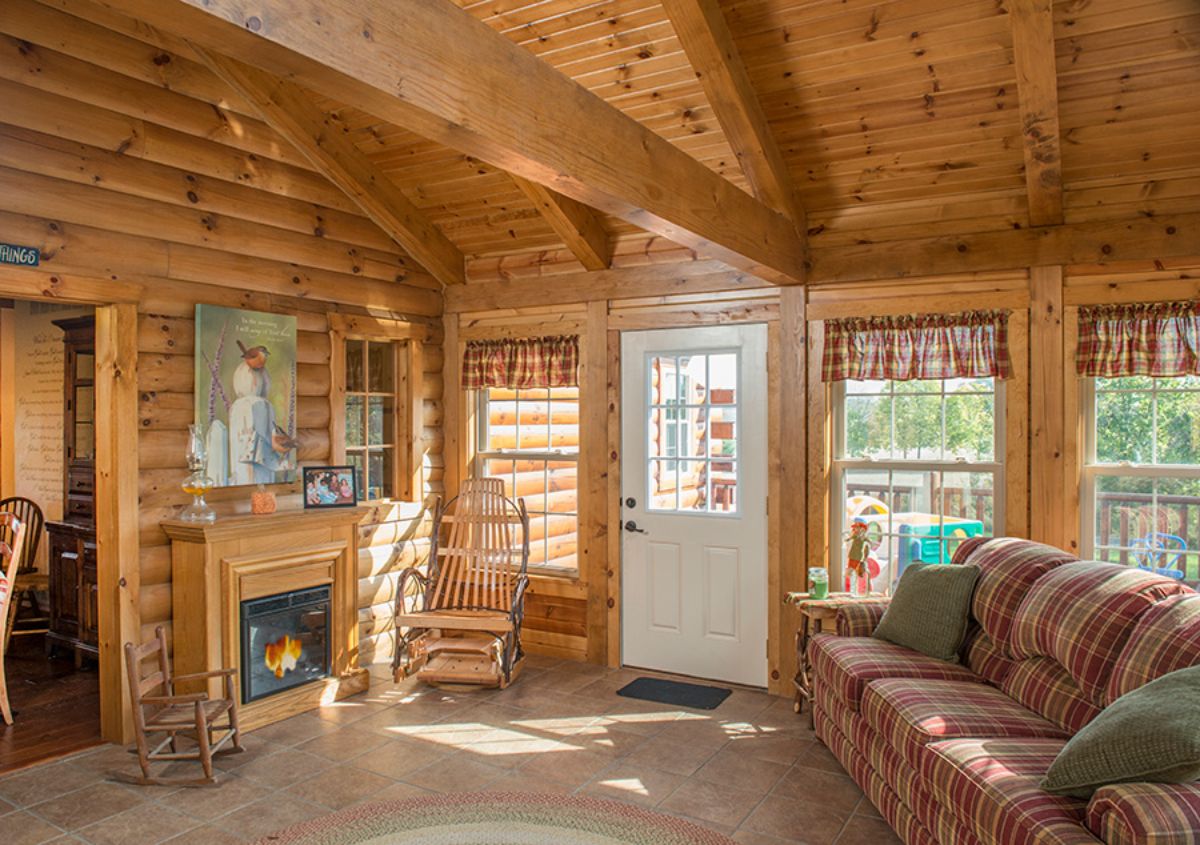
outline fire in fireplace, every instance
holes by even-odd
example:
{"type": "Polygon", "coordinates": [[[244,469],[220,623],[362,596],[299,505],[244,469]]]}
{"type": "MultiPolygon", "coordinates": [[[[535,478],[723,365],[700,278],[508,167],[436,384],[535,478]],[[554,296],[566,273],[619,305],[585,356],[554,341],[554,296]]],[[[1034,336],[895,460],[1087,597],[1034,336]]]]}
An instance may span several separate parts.
{"type": "Polygon", "coordinates": [[[242,700],[246,703],[316,680],[328,677],[330,664],[330,587],[326,585],[241,602],[242,700]]]}

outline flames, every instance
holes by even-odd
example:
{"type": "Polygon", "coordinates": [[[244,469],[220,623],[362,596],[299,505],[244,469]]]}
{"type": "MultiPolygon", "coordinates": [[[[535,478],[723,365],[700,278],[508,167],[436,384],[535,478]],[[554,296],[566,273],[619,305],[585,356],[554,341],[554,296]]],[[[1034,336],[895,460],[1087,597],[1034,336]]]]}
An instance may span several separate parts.
{"type": "Polygon", "coordinates": [[[264,654],[265,665],[273,672],[278,679],[282,679],[287,672],[295,669],[302,654],[302,645],[300,639],[295,639],[286,634],[277,640],[266,644],[264,654]]]}

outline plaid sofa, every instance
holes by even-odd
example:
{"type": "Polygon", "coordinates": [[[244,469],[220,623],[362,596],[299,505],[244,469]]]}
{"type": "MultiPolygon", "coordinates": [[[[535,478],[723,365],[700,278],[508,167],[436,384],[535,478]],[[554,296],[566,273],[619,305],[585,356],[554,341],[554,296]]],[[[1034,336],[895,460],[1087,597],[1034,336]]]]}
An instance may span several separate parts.
{"type": "Polygon", "coordinates": [[[1200,594],[1170,579],[1114,564],[1083,562],[1061,550],[1024,540],[1002,538],[968,541],[959,548],[954,561],[979,565],[981,573],[972,602],[972,624],[958,664],[949,664],[870,637],[885,608],[887,600],[853,603],[839,612],[836,633],[820,634],[810,640],[816,731],[907,845],[1086,845],[1200,845],[1200,783],[1174,786],[1142,783],[1103,787],[1088,801],[1048,794],[1037,785],[1065,742],[1119,696],[1173,670],[1200,663],[1200,594]]]}

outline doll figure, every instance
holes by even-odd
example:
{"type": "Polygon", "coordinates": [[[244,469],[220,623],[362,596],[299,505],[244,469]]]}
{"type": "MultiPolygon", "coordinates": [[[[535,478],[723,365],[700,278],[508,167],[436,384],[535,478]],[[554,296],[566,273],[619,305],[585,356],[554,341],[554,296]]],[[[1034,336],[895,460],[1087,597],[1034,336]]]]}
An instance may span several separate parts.
{"type": "Polygon", "coordinates": [[[846,572],[847,590],[854,596],[863,596],[869,593],[869,579],[868,562],[871,545],[867,535],[868,526],[863,518],[857,517],[852,521],[850,534],[847,545],[847,555],[846,572]]]}

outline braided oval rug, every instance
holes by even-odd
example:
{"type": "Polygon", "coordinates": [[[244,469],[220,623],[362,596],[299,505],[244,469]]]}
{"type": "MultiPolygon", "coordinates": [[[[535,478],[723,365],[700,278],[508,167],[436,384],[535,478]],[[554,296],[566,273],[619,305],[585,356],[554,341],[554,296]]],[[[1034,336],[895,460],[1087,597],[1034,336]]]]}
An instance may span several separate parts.
{"type": "Polygon", "coordinates": [[[293,826],[262,839],[258,845],[458,845],[735,845],[728,837],[678,818],[618,802],[580,796],[537,793],[481,793],[431,796],[427,798],[365,804],[293,826]]]}

